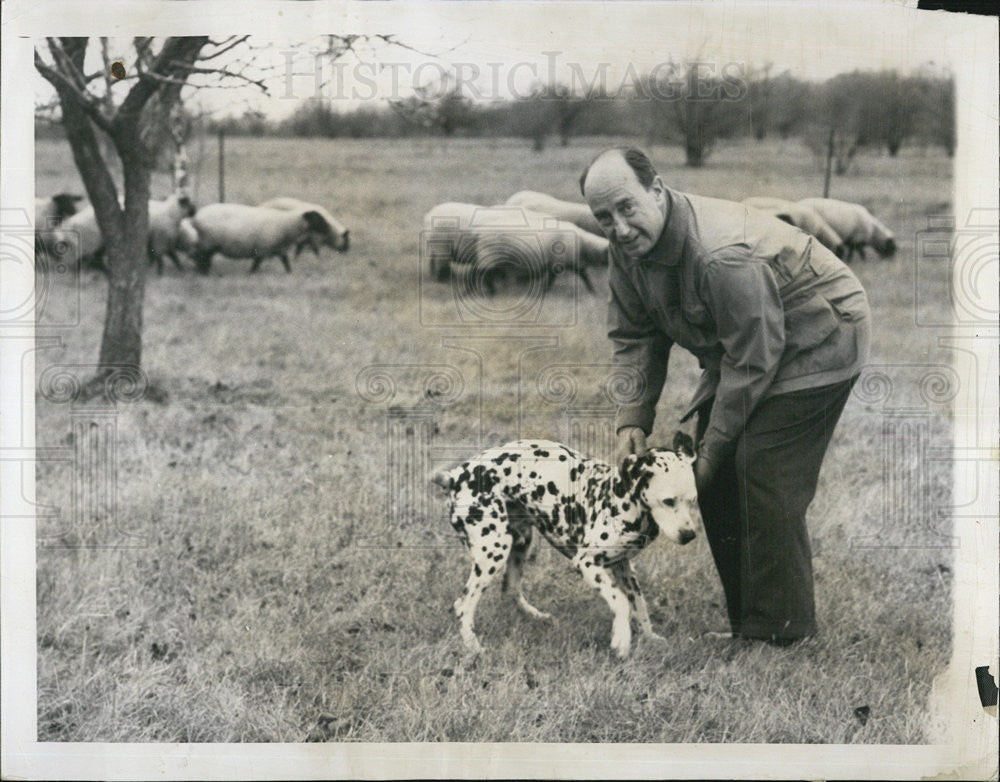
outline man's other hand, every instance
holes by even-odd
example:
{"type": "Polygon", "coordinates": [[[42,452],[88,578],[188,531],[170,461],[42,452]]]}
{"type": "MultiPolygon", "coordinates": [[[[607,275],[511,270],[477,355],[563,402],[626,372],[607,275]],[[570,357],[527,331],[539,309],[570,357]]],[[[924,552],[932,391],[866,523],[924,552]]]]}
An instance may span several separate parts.
{"type": "Polygon", "coordinates": [[[642,456],[648,452],[648,448],[646,444],[646,437],[644,431],[638,427],[624,427],[617,432],[615,460],[619,469],[621,468],[626,457],[631,454],[642,456]]]}
{"type": "Polygon", "coordinates": [[[694,466],[696,489],[699,497],[703,496],[708,490],[714,476],[715,469],[713,464],[705,458],[699,456],[695,461],[694,466]]]}

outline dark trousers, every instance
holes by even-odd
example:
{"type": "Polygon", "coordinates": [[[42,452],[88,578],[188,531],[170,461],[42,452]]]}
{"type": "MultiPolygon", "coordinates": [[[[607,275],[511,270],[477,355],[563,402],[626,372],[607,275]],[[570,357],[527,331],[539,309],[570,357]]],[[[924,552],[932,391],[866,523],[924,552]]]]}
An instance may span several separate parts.
{"type": "MultiPolygon", "coordinates": [[[[706,534],[725,593],[730,624],[734,633],[744,637],[789,640],[816,634],[811,552],[806,524],[806,511],[813,498],[822,462],[834,429],[857,377],[836,384],[777,395],[761,402],[750,416],[733,452],[720,464],[706,494],[698,498],[706,534]]],[[[707,427],[712,403],[711,399],[698,410],[697,442],[707,427]]]]}

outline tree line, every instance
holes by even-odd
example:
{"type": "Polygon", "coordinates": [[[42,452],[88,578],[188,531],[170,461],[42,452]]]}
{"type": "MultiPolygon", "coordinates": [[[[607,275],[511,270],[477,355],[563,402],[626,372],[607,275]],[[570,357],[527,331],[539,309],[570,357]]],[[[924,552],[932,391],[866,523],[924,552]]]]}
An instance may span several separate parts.
{"type": "Polygon", "coordinates": [[[769,66],[734,75],[720,75],[698,63],[686,63],[654,76],[642,76],[625,94],[594,90],[573,90],[562,84],[538,85],[527,98],[479,103],[465,96],[460,85],[437,84],[406,99],[342,110],[331,101],[307,99],[287,118],[274,121],[258,111],[207,123],[208,130],[236,135],[341,138],[436,136],[449,137],[523,137],[538,151],[548,143],[569,144],[573,136],[638,136],[650,144],[683,145],[688,166],[702,166],[717,141],[736,138],[799,137],[820,156],[832,148],[835,173],[845,173],[859,149],[882,150],[894,157],[904,145],[939,146],[951,157],[956,143],[953,78],[935,73],[900,73],[894,70],[845,72],[822,82],[808,82],[786,73],[773,75],[769,66]]]}

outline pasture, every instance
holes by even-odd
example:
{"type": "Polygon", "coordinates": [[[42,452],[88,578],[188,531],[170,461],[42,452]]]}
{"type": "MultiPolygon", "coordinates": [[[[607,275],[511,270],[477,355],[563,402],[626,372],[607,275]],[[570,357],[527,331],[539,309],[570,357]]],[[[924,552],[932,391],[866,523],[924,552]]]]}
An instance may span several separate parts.
{"type": "MultiPolygon", "coordinates": [[[[419,444],[431,443],[433,459],[454,463],[483,447],[527,435],[565,441],[573,415],[607,420],[604,271],[591,274],[599,295],[590,297],[565,274],[544,298],[538,320],[502,318],[518,307],[524,292],[505,288],[491,304],[489,327],[473,327],[455,319],[451,287],[420,278],[420,217],[434,204],[448,200],[500,204],[516,190],[533,189],[576,200],[578,171],[605,142],[591,139],[532,155],[525,140],[320,141],[229,138],[227,148],[227,200],[248,203],[288,194],[324,205],[352,231],[350,252],[300,255],[288,275],[273,258],[251,277],[248,262],[217,258],[209,277],[173,270],[147,276],[143,362],[153,392],[117,409],[116,522],[72,523],[72,468],[64,462],[39,463],[37,501],[63,512],[39,519],[37,559],[39,741],[218,742],[387,741],[923,743],[931,739],[926,718],[931,682],[947,663],[951,641],[951,554],[920,523],[950,503],[949,465],[903,458],[887,463],[883,434],[887,408],[921,402],[922,378],[912,367],[948,365],[949,355],[936,341],[945,330],[915,326],[916,301],[947,301],[946,267],[923,273],[915,296],[915,245],[927,215],[950,210],[951,161],[934,151],[859,158],[857,173],[835,179],[831,196],[864,203],[896,232],[900,250],[894,261],[858,260],[852,266],[868,291],[874,316],[873,362],[894,380],[890,399],[859,383],[831,445],[810,514],[820,636],[786,649],[707,637],[725,627],[722,593],[703,534],[683,549],[659,539],[634,562],[664,647],[640,643],[623,663],[609,649],[611,615],[604,603],[545,542],[525,571],[525,593],[536,606],[557,615],[556,626],[531,622],[493,585],[476,613],[485,655],[466,660],[451,607],[468,574],[468,557],[445,519],[443,501],[412,478],[423,468],[419,444]],[[882,483],[886,469],[902,471],[892,495],[882,483]]],[[[650,151],[669,186],[715,197],[820,195],[823,174],[797,140],[719,148],[701,170],[684,169],[681,149],[658,147],[650,151]]],[[[36,351],[36,376],[55,364],[87,364],[97,358],[107,287],[98,273],[53,276],[37,333],[62,339],[36,351]]],[[[667,443],[698,376],[695,361],[676,348],[652,441],[667,443]]],[[[64,145],[40,141],[36,154],[37,192],[82,191],[64,145]]],[[[37,447],[72,448],[72,407],[37,399],[37,447]]],[[[951,410],[944,398],[926,403],[921,432],[938,446],[950,440],[951,410]]],[[[198,171],[197,203],[215,200],[215,171],[210,159],[198,171]]],[[[154,180],[154,198],[167,194],[166,176],[154,180]]]]}

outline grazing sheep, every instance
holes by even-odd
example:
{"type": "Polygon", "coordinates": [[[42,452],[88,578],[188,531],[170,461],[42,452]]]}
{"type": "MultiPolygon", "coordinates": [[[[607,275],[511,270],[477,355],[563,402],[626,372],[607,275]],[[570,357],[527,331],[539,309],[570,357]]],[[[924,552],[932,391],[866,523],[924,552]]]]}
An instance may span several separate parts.
{"type": "Polygon", "coordinates": [[[48,254],[57,260],[78,267],[85,265],[103,269],[104,242],[93,207],[89,206],[64,219],[52,232],[51,230],[47,248],[48,254]]]}
{"type": "Polygon", "coordinates": [[[866,245],[871,245],[883,259],[892,257],[896,250],[894,234],[865,208],[859,204],[826,198],[808,198],[800,200],[799,204],[814,209],[842,238],[846,248],[844,260],[848,262],[856,251],[863,259],[866,245]]]}
{"type": "Polygon", "coordinates": [[[188,255],[193,256],[197,248],[198,238],[198,233],[190,217],[184,217],[178,225],[177,248],[188,255]]]}
{"type": "Polygon", "coordinates": [[[423,243],[433,278],[443,280],[449,278],[453,266],[465,267],[464,273],[474,270],[479,274],[488,293],[494,293],[496,280],[503,275],[504,268],[513,268],[521,278],[544,272],[546,291],[561,269],[570,269],[579,276],[589,291],[594,292],[585,268],[606,265],[608,240],[581,229],[572,223],[556,219],[552,216],[517,207],[485,207],[472,204],[449,202],[435,207],[425,215],[423,243]]]}
{"type": "Polygon", "coordinates": [[[194,258],[197,270],[206,275],[210,269],[212,256],[216,251],[232,258],[253,257],[250,273],[256,272],[264,258],[276,255],[280,258],[287,272],[292,272],[287,255],[288,250],[313,233],[322,241],[329,232],[330,226],[322,215],[315,211],[296,212],[228,203],[215,203],[200,208],[191,219],[198,238],[194,258]]]}
{"type": "Polygon", "coordinates": [[[822,244],[840,257],[844,254],[845,248],[842,238],[815,210],[802,204],[771,197],[751,197],[743,200],[746,205],[768,213],[786,222],[799,228],[819,240],[822,244]]]}
{"type": "Polygon", "coordinates": [[[36,251],[48,252],[46,245],[52,240],[52,231],[56,228],[67,218],[75,214],[77,202],[84,200],[82,196],[61,193],[48,198],[35,198],[35,247],[36,251]]]}
{"type": "Polygon", "coordinates": [[[289,197],[273,198],[259,205],[262,207],[301,213],[312,211],[319,213],[325,220],[329,228],[328,232],[322,236],[322,242],[317,241],[316,234],[312,232],[298,242],[296,248],[296,258],[304,245],[308,244],[318,258],[321,243],[325,243],[333,249],[342,253],[349,249],[349,231],[329,212],[320,206],[289,197]]]}
{"type": "Polygon", "coordinates": [[[601,237],[605,236],[598,222],[586,204],[561,200],[544,193],[533,191],[519,191],[506,200],[505,205],[522,207],[529,210],[553,216],[558,219],[570,222],[582,229],[601,237]]]}
{"type": "Polygon", "coordinates": [[[148,246],[150,261],[156,263],[158,274],[163,274],[163,255],[168,256],[179,270],[183,268],[176,254],[177,249],[183,249],[179,230],[181,221],[195,214],[195,207],[186,194],[175,193],[163,201],[149,200],[149,229],[148,246]]]}

